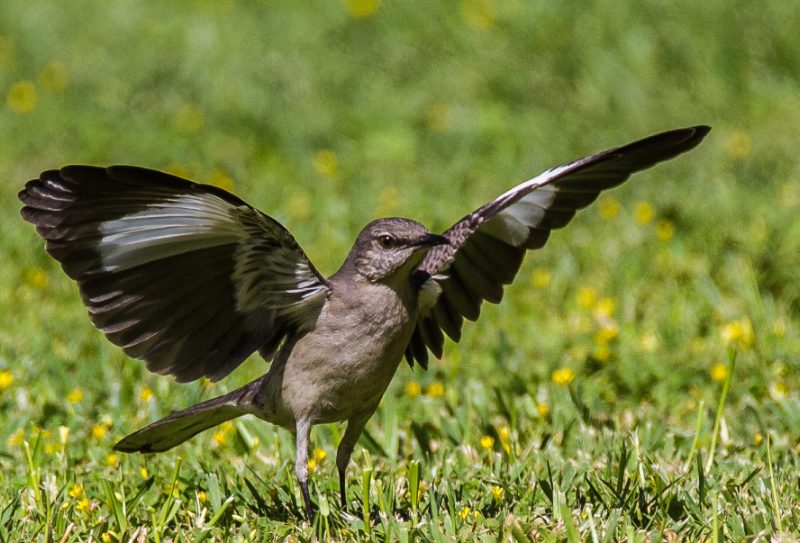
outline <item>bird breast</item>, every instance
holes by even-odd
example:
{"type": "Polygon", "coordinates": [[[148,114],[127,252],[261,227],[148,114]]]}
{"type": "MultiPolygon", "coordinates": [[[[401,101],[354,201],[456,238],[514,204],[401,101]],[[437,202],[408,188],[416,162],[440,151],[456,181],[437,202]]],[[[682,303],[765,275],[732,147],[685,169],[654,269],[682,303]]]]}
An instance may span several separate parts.
{"type": "Polygon", "coordinates": [[[398,367],[414,327],[416,307],[412,300],[386,285],[365,282],[346,292],[333,290],[333,294],[322,309],[314,329],[297,341],[288,358],[282,378],[281,396],[296,420],[308,416],[315,422],[330,422],[349,419],[352,415],[375,409],[398,367]]]}

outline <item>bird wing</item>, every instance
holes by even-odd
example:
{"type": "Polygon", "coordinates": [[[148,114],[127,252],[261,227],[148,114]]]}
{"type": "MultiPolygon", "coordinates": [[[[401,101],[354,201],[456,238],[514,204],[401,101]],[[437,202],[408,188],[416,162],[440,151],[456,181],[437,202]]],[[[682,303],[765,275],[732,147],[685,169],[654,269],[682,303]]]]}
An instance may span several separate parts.
{"type": "Polygon", "coordinates": [[[586,207],[596,199],[600,192],[623,183],[633,173],[674,157],[695,147],[711,129],[705,125],[663,132],[621,147],[596,153],[551,169],[509,190],[463,218],[443,233],[451,243],[431,248],[412,277],[412,282],[420,288],[420,308],[418,322],[406,351],[406,357],[411,365],[415,359],[422,367],[427,367],[429,349],[437,358],[441,358],[444,339],[443,332],[455,341],[460,340],[462,319],[477,320],[483,299],[497,304],[503,296],[503,286],[512,282],[521,264],[525,251],[542,247],[546,243],[551,230],[564,227],[579,209],[586,207]]]}
{"type": "Polygon", "coordinates": [[[35,226],[45,240],[48,253],[60,262],[65,272],[78,283],[93,324],[130,356],[146,360],[149,371],[175,375],[178,381],[190,381],[206,375],[216,381],[229,373],[258,348],[268,359],[286,336],[312,327],[328,292],[328,283],[317,271],[289,232],[279,223],[220,188],[195,183],[157,171],[127,166],[98,167],[70,166],[45,172],[27,184],[18,197],[25,204],[20,215],[35,226]]]}

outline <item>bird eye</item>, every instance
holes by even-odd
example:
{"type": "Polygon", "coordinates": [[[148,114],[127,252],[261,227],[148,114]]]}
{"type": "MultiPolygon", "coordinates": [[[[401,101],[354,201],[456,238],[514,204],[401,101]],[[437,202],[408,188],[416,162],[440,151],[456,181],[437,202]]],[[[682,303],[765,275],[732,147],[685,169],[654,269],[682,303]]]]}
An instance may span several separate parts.
{"type": "Polygon", "coordinates": [[[393,242],[395,241],[393,237],[387,234],[379,236],[378,241],[380,245],[383,249],[388,249],[393,247],[395,243],[393,242]]]}

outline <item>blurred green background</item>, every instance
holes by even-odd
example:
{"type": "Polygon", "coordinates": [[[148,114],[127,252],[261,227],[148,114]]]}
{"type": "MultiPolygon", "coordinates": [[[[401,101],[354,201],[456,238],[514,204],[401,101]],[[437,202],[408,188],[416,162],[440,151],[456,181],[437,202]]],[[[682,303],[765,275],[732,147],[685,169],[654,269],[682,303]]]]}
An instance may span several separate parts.
{"type": "MultiPolygon", "coordinates": [[[[515,521],[529,537],[536,518],[556,538],[566,530],[562,512],[537,482],[552,464],[577,470],[564,494],[582,535],[589,534],[581,477],[608,463],[634,432],[651,433],[650,465],[678,465],[696,448],[707,451],[720,384],[728,378],[727,353],[733,345],[739,352],[721,444],[728,467],[704,484],[689,476],[680,490],[692,495],[764,464],[764,436],[771,435],[784,468],[778,473],[778,507],[798,515],[791,474],[800,434],[800,324],[800,164],[796,152],[800,134],[800,11],[793,2],[526,1],[398,2],[363,0],[316,2],[18,2],[2,0],[0,4],[0,437],[0,497],[12,501],[34,487],[22,442],[42,443],[35,455],[39,476],[58,472],[59,503],[86,534],[131,534],[110,522],[98,479],[169,480],[175,456],[108,458],[114,439],[159,416],[235,386],[264,371],[255,358],[221,385],[180,385],[147,373],[109,344],[89,325],[75,288],[45,253],[32,228],[19,219],[16,192],[39,171],[71,163],[132,164],[162,169],[231,190],[287,226],[324,274],[334,273],[362,225],[379,216],[408,215],[439,231],[503,190],[556,164],[665,129],[701,123],[714,127],[706,142],[690,154],[640,175],[580,216],[527,261],[502,305],[490,308],[427,374],[402,367],[365,440],[379,478],[406,477],[407,459],[419,459],[432,485],[451,472],[452,506],[431,524],[455,539],[512,530],[515,521]],[[447,457],[460,454],[471,460],[448,469],[447,457]],[[480,512],[482,521],[463,514],[464,508],[480,512]],[[70,431],[60,446],[59,426],[70,431]],[[694,432],[699,412],[704,432],[694,432]]],[[[211,472],[233,494],[240,521],[226,517],[210,536],[224,537],[238,524],[272,530],[239,478],[258,472],[277,490],[266,491],[273,512],[290,509],[297,496],[284,469],[292,460],[289,435],[249,420],[236,426],[208,455],[207,436],[181,448],[184,504],[215,486],[198,473],[211,472]]],[[[730,537],[781,527],[774,507],[751,526],[736,520],[735,510],[754,516],[767,501],[755,490],[751,501],[723,497],[724,529],[730,537]]],[[[698,538],[709,532],[701,506],[695,517],[681,497],[682,513],[665,514],[661,528],[698,538]]],[[[335,489],[332,462],[337,426],[316,432],[323,469],[315,475],[322,495],[335,489]]],[[[628,525],[647,534],[659,524],[638,525],[624,507],[619,526],[598,515],[597,524],[614,538],[628,525]]],[[[0,516],[6,534],[24,534],[21,507],[0,516]]],[[[340,519],[343,532],[325,532],[329,537],[372,536],[340,519]]],[[[191,535],[181,508],[169,530],[191,535]]],[[[399,533],[436,537],[398,521],[399,533]]],[[[160,507],[165,498],[153,490],[145,500],[160,507]]],[[[147,525],[144,506],[127,514],[147,525]]],[[[301,523],[298,513],[283,519],[283,527],[301,523]]]]}

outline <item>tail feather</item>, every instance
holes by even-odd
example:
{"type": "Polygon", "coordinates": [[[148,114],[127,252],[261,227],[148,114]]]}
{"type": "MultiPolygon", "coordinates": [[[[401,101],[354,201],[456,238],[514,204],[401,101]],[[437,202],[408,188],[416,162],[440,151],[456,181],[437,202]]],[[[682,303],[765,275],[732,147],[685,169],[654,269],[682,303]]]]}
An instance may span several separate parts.
{"type": "Polygon", "coordinates": [[[176,412],[149,425],[127,436],[113,446],[114,451],[131,452],[153,453],[166,451],[180,444],[207,429],[250,412],[248,408],[256,391],[261,383],[259,379],[230,393],[201,403],[181,411],[176,412]]]}

